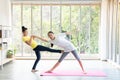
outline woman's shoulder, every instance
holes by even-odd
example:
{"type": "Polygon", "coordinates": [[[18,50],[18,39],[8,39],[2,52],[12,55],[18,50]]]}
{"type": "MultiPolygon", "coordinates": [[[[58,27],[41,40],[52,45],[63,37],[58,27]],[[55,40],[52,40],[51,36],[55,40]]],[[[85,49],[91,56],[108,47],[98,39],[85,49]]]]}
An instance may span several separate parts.
{"type": "Polygon", "coordinates": [[[22,37],[23,41],[31,37],[28,36],[24,36],[22,37]]]}
{"type": "Polygon", "coordinates": [[[21,38],[29,38],[31,36],[24,36],[21,38]]]}

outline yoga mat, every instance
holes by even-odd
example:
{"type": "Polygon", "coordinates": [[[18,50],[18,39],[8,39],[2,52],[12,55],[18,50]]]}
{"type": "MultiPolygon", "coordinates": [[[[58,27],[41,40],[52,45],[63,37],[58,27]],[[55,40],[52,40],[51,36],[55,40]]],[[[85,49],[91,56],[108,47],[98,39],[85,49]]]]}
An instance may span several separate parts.
{"type": "Polygon", "coordinates": [[[47,73],[45,72],[41,73],[40,77],[41,76],[89,76],[102,77],[106,77],[106,74],[104,72],[100,71],[87,71],[86,74],[83,73],[79,71],[55,71],[51,73],[47,73]]]}

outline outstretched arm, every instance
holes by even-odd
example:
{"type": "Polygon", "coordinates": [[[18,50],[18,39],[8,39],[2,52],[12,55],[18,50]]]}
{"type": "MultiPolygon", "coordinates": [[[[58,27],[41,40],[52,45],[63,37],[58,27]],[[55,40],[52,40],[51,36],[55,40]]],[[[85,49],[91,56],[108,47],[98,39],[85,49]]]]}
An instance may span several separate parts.
{"type": "Polygon", "coordinates": [[[46,42],[48,42],[48,40],[41,37],[40,37],[33,35],[33,39],[36,38],[46,42]]]}

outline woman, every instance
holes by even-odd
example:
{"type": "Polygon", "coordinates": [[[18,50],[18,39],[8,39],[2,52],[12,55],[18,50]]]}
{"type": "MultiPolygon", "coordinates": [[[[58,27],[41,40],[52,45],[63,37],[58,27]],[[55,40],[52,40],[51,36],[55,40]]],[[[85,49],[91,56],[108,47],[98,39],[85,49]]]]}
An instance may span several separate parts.
{"type": "MultiPolygon", "coordinates": [[[[35,42],[34,38],[38,38],[39,40],[39,37],[35,36],[31,35],[33,36],[28,36],[28,32],[26,27],[22,26],[23,40],[25,43],[32,47],[32,48],[35,52],[37,58],[32,68],[32,72],[35,72],[39,70],[36,70],[36,67],[40,59],[41,55],[40,56],[40,51],[46,51],[60,53],[64,51],[60,50],[51,49],[47,47],[40,45],[38,45],[36,41],[35,42]]],[[[45,41],[44,38],[43,40],[45,41]]]]}
{"type": "Polygon", "coordinates": [[[82,69],[83,73],[85,73],[84,69],[82,65],[82,61],[81,63],[80,58],[76,49],[72,43],[66,39],[65,38],[66,34],[68,35],[67,31],[66,33],[63,33],[62,33],[56,36],[55,37],[54,33],[51,31],[48,32],[48,36],[50,39],[50,41],[47,40],[42,38],[38,38],[44,41],[49,42],[53,45],[50,46],[56,45],[64,49],[64,53],[63,53],[58,61],[53,67],[54,68],[52,68],[48,71],[46,72],[50,72],[49,73],[53,71],[55,68],[59,66],[59,65],[66,56],[71,52],[77,60],[78,61],[80,66],[82,69]]]}

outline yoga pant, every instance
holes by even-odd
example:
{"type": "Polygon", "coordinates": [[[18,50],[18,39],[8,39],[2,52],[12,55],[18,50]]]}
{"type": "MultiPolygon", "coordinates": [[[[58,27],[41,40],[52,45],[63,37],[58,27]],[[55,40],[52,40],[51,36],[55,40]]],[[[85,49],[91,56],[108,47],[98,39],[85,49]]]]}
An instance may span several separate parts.
{"type": "Polygon", "coordinates": [[[37,59],[36,59],[32,68],[33,69],[35,69],[38,63],[41,58],[40,50],[41,51],[45,51],[57,53],[61,53],[61,50],[50,49],[50,48],[40,45],[37,46],[37,47],[33,49],[35,52],[37,59]]]}
{"type": "MultiPolygon", "coordinates": [[[[75,50],[71,51],[71,52],[77,60],[79,61],[80,59],[79,54],[78,56],[77,50],[75,50]]],[[[58,61],[58,62],[62,62],[62,61],[70,52],[64,52],[61,56],[59,60],[58,61]]]]}

